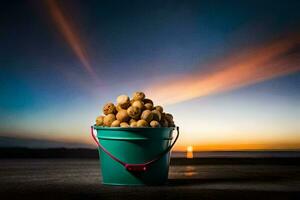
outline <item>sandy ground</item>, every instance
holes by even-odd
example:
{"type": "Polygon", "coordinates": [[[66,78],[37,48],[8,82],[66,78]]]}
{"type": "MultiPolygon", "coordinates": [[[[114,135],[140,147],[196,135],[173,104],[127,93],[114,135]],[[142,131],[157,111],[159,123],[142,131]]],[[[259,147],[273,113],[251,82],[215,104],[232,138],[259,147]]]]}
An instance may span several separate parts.
{"type": "Polygon", "coordinates": [[[54,159],[40,159],[23,160],[20,159],[16,160],[0,160],[0,199],[84,199],[149,199],[153,200],[158,199],[222,199],[226,198],[237,199],[300,199],[300,165],[277,165],[272,163],[271,165],[237,165],[220,164],[198,165],[173,165],[170,167],[169,180],[165,186],[143,186],[133,187],[105,186],[101,184],[101,176],[99,168],[99,164],[97,160],[54,159]]]}

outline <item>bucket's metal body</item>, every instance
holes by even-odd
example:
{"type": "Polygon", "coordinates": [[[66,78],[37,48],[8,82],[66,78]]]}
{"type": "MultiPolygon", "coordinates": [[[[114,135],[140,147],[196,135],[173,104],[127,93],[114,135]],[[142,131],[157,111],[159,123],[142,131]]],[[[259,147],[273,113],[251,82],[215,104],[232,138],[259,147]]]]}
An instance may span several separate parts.
{"type": "MultiPolygon", "coordinates": [[[[127,163],[138,164],[147,162],[155,157],[168,148],[171,143],[174,127],[154,128],[132,128],[106,127],[94,126],[94,128],[97,132],[97,137],[101,145],[110,153],[119,159],[127,163]]],[[[149,166],[146,171],[140,172],[133,172],[129,171],[122,165],[111,158],[103,149],[99,148],[100,163],[102,174],[102,178],[103,184],[116,185],[160,185],[166,183],[168,176],[170,157],[170,151],[164,154],[156,161],[149,166]]]]}

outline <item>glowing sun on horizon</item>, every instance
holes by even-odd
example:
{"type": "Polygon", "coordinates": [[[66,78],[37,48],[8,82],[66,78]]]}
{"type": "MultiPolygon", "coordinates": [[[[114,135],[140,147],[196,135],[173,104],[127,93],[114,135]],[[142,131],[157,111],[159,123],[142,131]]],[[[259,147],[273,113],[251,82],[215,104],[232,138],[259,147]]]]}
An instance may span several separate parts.
{"type": "Polygon", "coordinates": [[[187,151],[186,158],[193,158],[193,146],[189,145],[191,146],[187,146],[187,151]]]}

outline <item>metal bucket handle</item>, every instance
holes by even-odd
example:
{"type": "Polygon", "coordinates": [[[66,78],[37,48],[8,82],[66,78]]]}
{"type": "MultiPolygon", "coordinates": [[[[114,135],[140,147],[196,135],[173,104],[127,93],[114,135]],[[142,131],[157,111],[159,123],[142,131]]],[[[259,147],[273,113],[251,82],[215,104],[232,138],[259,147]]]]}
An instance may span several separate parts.
{"type": "Polygon", "coordinates": [[[113,155],[106,149],[102,146],[96,137],[94,133],[94,126],[91,126],[91,133],[92,137],[98,146],[109,156],[114,160],[116,161],[125,167],[126,170],[133,172],[141,172],[146,171],[149,165],[157,161],[170,151],[175,144],[179,136],[179,128],[177,125],[176,130],[177,134],[175,139],[174,140],[171,145],[153,159],[144,163],[140,164],[130,164],[122,161],[113,155]]]}

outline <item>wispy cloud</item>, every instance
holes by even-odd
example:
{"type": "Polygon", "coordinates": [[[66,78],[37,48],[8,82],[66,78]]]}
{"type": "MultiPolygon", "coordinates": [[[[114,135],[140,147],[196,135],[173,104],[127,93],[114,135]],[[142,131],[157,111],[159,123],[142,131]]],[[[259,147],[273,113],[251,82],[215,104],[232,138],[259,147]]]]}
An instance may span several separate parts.
{"type": "Polygon", "coordinates": [[[94,70],[90,63],[86,48],[79,36],[77,30],[71,25],[75,23],[71,23],[70,18],[66,18],[66,13],[62,11],[58,4],[56,0],[47,0],[46,3],[52,18],[55,23],[55,24],[65,39],[68,44],[71,48],[82,64],[86,72],[88,72],[92,77],[96,77],[95,76],[94,70]]]}
{"type": "Polygon", "coordinates": [[[214,69],[216,70],[208,73],[198,72],[190,74],[178,75],[173,77],[169,77],[147,88],[146,91],[151,96],[158,102],[162,102],[164,104],[171,104],[189,100],[200,97],[239,88],[281,76],[296,72],[300,70],[300,57],[297,48],[299,47],[300,39],[299,35],[289,35],[283,38],[245,50],[241,50],[232,54],[226,58],[210,64],[207,64],[207,68],[214,69]]]}

